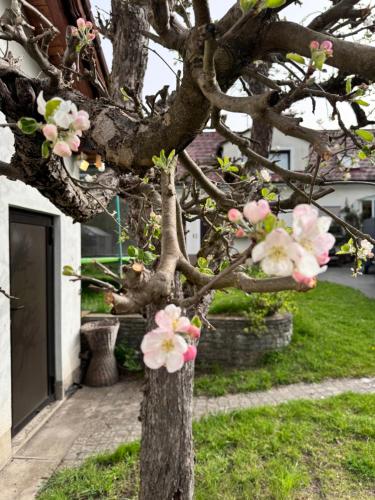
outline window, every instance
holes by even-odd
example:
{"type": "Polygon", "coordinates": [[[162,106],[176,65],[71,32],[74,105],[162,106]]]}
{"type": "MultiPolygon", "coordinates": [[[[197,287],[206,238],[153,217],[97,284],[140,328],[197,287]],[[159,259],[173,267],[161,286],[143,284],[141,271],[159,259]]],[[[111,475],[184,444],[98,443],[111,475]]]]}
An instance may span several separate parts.
{"type": "MultiPolygon", "coordinates": [[[[111,216],[104,212],[96,216],[87,223],[81,225],[82,245],[82,257],[119,257],[121,253],[127,256],[127,248],[131,242],[127,241],[121,243],[120,239],[119,228],[115,221],[111,216]]],[[[120,215],[121,223],[125,225],[128,209],[124,200],[119,198],[120,206],[120,215]]],[[[108,212],[116,214],[118,206],[117,207],[116,198],[108,205],[108,212]]]]}
{"type": "Polygon", "coordinates": [[[280,150],[278,151],[271,151],[270,154],[269,159],[274,162],[275,162],[281,167],[286,170],[290,170],[290,151],[288,150],[280,150]]]}
{"type": "Polygon", "coordinates": [[[372,218],[373,214],[373,210],[372,209],[373,205],[373,201],[371,200],[362,200],[362,220],[364,220],[372,218]]]}

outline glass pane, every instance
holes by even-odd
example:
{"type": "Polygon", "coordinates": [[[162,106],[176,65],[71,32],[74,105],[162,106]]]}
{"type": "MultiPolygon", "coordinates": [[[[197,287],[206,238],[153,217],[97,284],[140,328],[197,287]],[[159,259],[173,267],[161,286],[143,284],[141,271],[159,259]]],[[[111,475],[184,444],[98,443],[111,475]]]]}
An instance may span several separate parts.
{"type": "Polygon", "coordinates": [[[372,217],[372,201],[370,200],[363,200],[362,203],[362,219],[364,220],[372,217]]]}
{"type": "Polygon", "coordinates": [[[278,165],[286,170],[290,170],[290,152],[288,151],[281,151],[275,152],[277,151],[271,151],[270,156],[270,160],[275,162],[279,164],[278,165]]]}
{"type": "MultiPolygon", "coordinates": [[[[120,253],[119,232],[119,228],[114,219],[106,213],[102,213],[81,226],[82,240],[82,257],[118,257],[120,253]]],[[[120,206],[121,224],[125,226],[125,222],[127,215],[127,207],[124,199],[120,199],[120,206]]],[[[107,208],[109,213],[116,213],[116,199],[113,199],[107,208]]],[[[127,256],[127,247],[132,243],[127,241],[121,244],[123,255],[127,256]]]]}

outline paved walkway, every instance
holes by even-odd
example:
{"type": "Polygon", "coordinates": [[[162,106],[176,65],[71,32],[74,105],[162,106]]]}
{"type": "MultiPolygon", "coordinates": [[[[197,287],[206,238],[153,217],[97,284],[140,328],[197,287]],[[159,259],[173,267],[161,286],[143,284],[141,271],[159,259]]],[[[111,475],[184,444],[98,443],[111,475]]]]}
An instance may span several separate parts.
{"type": "Polygon", "coordinates": [[[370,274],[366,275],[360,275],[356,278],[353,278],[350,270],[351,266],[340,267],[334,266],[330,266],[327,271],[319,276],[319,280],[327,281],[344,285],[360,290],[363,293],[370,298],[375,298],[375,272],[373,265],[370,270],[370,274]]]}
{"type": "MultiPolygon", "coordinates": [[[[56,406],[48,421],[33,434],[29,434],[23,446],[17,441],[13,460],[0,474],[0,500],[29,500],[33,498],[42,481],[49,477],[57,468],[75,466],[88,456],[102,451],[115,449],[119,444],[132,441],[139,438],[141,429],[138,419],[142,383],[124,381],[112,387],[97,389],[85,387],[79,390],[63,404],[56,406]]],[[[194,417],[198,418],[210,414],[265,405],[274,405],[296,399],[319,399],[340,394],[349,391],[360,393],[375,393],[375,378],[329,380],[316,384],[297,384],[276,388],[268,391],[229,395],[217,398],[196,397],[194,401],[194,417]]]]}

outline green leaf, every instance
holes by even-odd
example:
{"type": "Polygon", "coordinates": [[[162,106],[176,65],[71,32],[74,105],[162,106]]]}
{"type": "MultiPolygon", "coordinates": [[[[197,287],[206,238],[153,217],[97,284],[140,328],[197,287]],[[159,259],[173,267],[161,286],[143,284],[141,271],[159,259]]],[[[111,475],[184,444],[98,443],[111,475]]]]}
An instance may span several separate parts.
{"type": "Polygon", "coordinates": [[[280,7],[286,3],[286,0],[267,0],[265,6],[272,9],[280,7]]]}
{"type": "Polygon", "coordinates": [[[313,54],[313,62],[316,69],[321,70],[322,70],[327,57],[324,51],[315,51],[313,54]]]}
{"type": "Polygon", "coordinates": [[[352,101],[354,102],[361,106],[369,106],[369,103],[361,99],[356,99],[358,100],[352,101]]]}
{"type": "Polygon", "coordinates": [[[237,167],[233,165],[232,165],[228,167],[226,167],[225,171],[230,172],[238,173],[239,171],[238,167],[237,167]]]}
{"type": "Polygon", "coordinates": [[[228,267],[229,267],[230,263],[229,260],[225,259],[227,260],[222,261],[219,267],[220,272],[224,270],[228,267]]]}
{"type": "Polygon", "coordinates": [[[38,130],[40,126],[39,124],[34,118],[22,117],[17,123],[18,128],[25,134],[30,135],[34,133],[38,130]]]}
{"type": "Polygon", "coordinates": [[[355,131],[356,135],[358,136],[367,142],[372,142],[374,139],[374,134],[368,130],[360,129],[355,131]]]}
{"type": "Polygon", "coordinates": [[[208,264],[208,263],[207,259],[203,257],[199,257],[197,263],[199,268],[206,268],[208,264]]]}
{"type": "Polygon", "coordinates": [[[249,11],[256,3],[257,0],[240,0],[240,6],[243,12],[245,13],[249,11]]]}
{"type": "Polygon", "coordinates": [[[269,214],[264,220],[263,222],[265,230],[268,233],[272,232],[275,228],[277,224],[277,219],[275,215],[273,214],[269,214]]]}
{"type": "Polygon", "coordinates": [[[203,327],[202,326],[202,323],[200,319],[196,314],[192,319],[191,322],[191,324],[199,328],[203,327]]]}
{"type": "Polygon", "coordinates": [[[144,251],[141,260],[143,261],[145,265],[149,265],[153,263],[156,259],[157,257],[158,256],[149,251],[144,251]]]}
{"type": "Polygon", "coordinates": [[[352,77],[349,77],[346,81],[346,94],[350,94],[352,90],[352,77]]]}
{"type": "Polygon", "coordinates": [[[45,158],[49,158],[50,155],[51,143],[47,140],[43,142],[41,149],[42,157],[45,158]]]}
{"type": "Polygon", "coordinates": [[[362,160],[364,160],[368,157],[365,151],[363,150],[362,150],[358,152],[358,158],[362,160]]]}
{"type": "Polygon", "coordinates": [[[286,56],[286,58],[297,63],[304,64],[305,62],[305,61],[304,57],[299,54],[295,53],[288,53],[286,56]]]}
{"type": "Polygon", "coordinates": [[[60,106],[62,101],[59,99],[50,99],[46,104],[46,105],[45,119],[48,121],[59,107],[60,106]]]}
{"type": "Polygon", "coordinates": [[[139,252],[139,250],[135,247],[131,245],[130,247],[129,245],[127,252],[129,257],[134,257],[134,258],[138,256],[139,252]]]}
{"type": "Polygon", "coordinates": [[[66,276],[74,276],[75,274],[74,268],[72,266],[68,265],[67,265],[63,267],[63,275],[66,276]]]}

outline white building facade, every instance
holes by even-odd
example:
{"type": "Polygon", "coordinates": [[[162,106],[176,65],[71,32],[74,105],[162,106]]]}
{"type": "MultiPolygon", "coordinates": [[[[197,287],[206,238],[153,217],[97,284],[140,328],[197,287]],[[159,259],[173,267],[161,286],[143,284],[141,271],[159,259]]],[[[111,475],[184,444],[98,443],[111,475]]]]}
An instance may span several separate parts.
{"type": "MultiPolygon", "coordinates": [[[[346,206],[348,207],[359,215],[365,214],[367,218],[375,218],[375,186],[365,182],[357,181],[354,183],[345,183],[341,182],[333,183],[334,193],[329,194],[320,200],[321,205],[337,214],[346,206]]],[[[309,144],[305,141],[285,135],[275,129],[273,135],[271,150],[271,159],[278,161],[283,168],[294,171],[303,171],[308,164],[309,156],[309,144]]],[[[241,158],[241,154],[238,148],[231,143],[225,142],[223,145],[223,156],[227,156],[230,158],[241,158]]],[[[289,197],[290,189],[278,184],[283,198],[289,197]]],[[[374,177],[373,181],[375,181],[375,171],[374,167],[370,167],[374,173],[374,177]]],[[[246,133],[249,137],[250,132],[246,133]]]]}
{"type": "MultiPolygon", "coordinates": [[[[0,293],[0,470],[12,456],[12,436],[44,405],[51,400],[64,398],[65,392],[79,377],[80,285],[61,275],[63,266],[68,264],[78,269],[80,264],[80,224],[74,224],[71,218],[64,215],[35,189],[27,186],[18,181],[10,181],[0,176],[0,287],[6,291],[18,290],[19,297],[10,300],[0,293]]],[[[7,128],[0,128],[0,160],[9,163],[13,147],[12,132],[7,128]]],[[[27,75],[36,76],[40,73],[39,69],[17,45],[10,47],[14,56],[22,56],[21,68],[27,75]]],[[[10,4],[10,0],[0,0],[0,16],[10,4]]]]}

